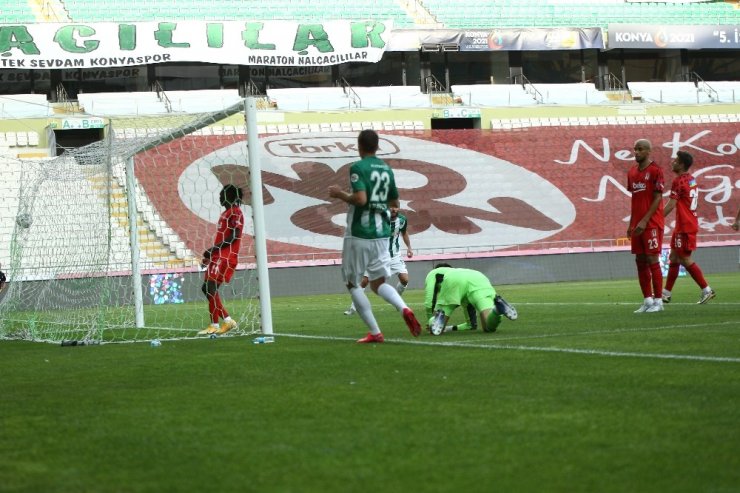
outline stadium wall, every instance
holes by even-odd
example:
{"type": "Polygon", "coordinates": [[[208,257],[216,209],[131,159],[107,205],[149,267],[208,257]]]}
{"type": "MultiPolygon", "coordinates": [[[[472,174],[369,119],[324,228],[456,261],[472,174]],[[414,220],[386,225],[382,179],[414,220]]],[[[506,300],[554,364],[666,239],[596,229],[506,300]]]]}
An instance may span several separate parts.
{"type": "MultiPolygon", "coordinates": [[[[629,279],[636,277],[634,257],[628,250],[617,251],[567,254],[510,256],[502,257],[444,259],[444,261],[456,267],[475,269],[485,273],[495,286],[535,283],[629,279]]],[[[340,265],[270,269],[271,295],[276,296],[291,296],[345,293],[347,289],[343,286],[340,265]]],[[[740,249],[736,246],[698,248],[694,257],[706,274],[740,271],[740,249]]],[[[408,289],[422,289],[426,275],[439,260],[407,261],[410,280],[408,289]]],[[[393,286],[397,282],[395,278],[390,281],[393,286]]]]}
{"type": "MultiPolygon", "coordinates": [[[[632,279],[635,275],[634,257],[628,250],[617,251],[567,254],[509,256],[501,257],[444,259],[451,265],[478,270],[486,274],[495,286],[505,293],[505,286],[526,283],[541,283],[632,279]]],[[[275,297],[347,293],[342,281],[340,264],[336,263],[326,265],[270,268],[269,272],[271,296],[275,297]]],[[[205,301],[200,287],[203,281],[201,273],[190,272],[176,275],[150,274],[144,276],[142,288],[146,305],[205,301]]],[[[698,248],[694,257],[708,277],[715,273],[740,272],[740,249],[736,246],[698,248]]],[[[439,260],[429,260],[407,261],[410,280],[408,289],[422,289],[426,275],[439,260]]],[[[222,288],[221,297],[230,300],[244,289],[256,289],[255,285],[249,285],[250,271],[237,271],[231,283],[222,288]]],[[[115,300],[116,292],[121,300],[127,299],[130,289],[130,276],[121,276],[113,279],[108,288],[112,294],[108,299],[115,300]]],[[[57,309],[59,300],[45,292],[42,298],[23,300],[37,309],[57,309]]],[[[68,280],[59,285],[59,292],[73,291],[76,280],[68,280]]],[[[678,289],[695,290],[693,283],[679,280],[678,289]]],[[[640,294],[635,284],[636,300],[640,294]]],[[[394,277],[390,282],[393,286],[397,282],[394,277]]],[[[378,299],[371,295],[371,300],[378,299]]]]}

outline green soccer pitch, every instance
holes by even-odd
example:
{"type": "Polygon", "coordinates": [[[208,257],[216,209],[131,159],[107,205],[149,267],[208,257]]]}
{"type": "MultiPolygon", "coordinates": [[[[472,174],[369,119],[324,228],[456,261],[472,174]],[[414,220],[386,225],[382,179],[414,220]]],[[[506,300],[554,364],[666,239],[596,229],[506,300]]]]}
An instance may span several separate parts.
{"type": "MultiPolygon", "coordinates": [[[[739,491],[740,467],[740,273],[707,276],[718,297],[705,305],[695,305],[700,291],[689,278],[680,278],[664,313],[632,314],[641,301],[637,280],[500,286],[498,291],[520,311],[517,322],[504,320],[496,334],[473,332],[411,338],[400,316],[375,295],[369,295],[386,338],[384,345],[359,345],[353,341],[366,333],[358,316],[344,317],[349,295],[272,298],[276,343],[252,345],[252,337],[165,341],[160,348],[141,343],[75,347],[13,341],[0,341],[0,491],[5,492],[231,492],[656,492],[739,491]]],[[[423,320],[422,291],[406,291],[405,298],[423,320]]],[[[168,309],[200,309],[206,319],[206,302],[168,309]]]]}

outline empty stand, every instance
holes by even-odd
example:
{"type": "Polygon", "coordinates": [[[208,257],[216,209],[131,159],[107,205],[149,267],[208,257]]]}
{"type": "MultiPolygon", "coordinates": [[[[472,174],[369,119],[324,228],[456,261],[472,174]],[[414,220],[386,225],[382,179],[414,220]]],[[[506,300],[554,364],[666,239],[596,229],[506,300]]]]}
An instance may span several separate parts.
{"type": "Polygon", "coordinates": [[[196,113],[218,111],[229,107],[242,101],[237,89],[225,89],[223,90],[198,90],[176,91],[166,91],[166,95],[170,102],[171,106],[173,112],[196,113]]]}
{"type": "Polygon", "coordinates": [[[628,82],[628,88],[632,94],[633,100],[638,97],[642,102],[655,103],[677,103],[688,104],[707,103],[712,102],[710,95],[702,91],[698,90],[695,82],[628,82]]]}
{"type": "Polygon", "coordinates": [[[336,122],[313,123],[266,125],[257,125],[258,133],[263,134],[307,133],[328,132],[350,132],[354,135],[361,130],[366,129],[371,129],[387,131],[398,131],[418,133],[424,133],[424,122],[417,120],[388,120],[390,121],[336,122]]]}
{"type": "Polygon", "coordinates": [[[704,83],[715,91],[718,102],[725,103],[736,103],[740,102],[740,81],[708,81],[704,83]]]}
{"type": "Polygon", "coordinates": [[[539,84],[533,84],[537,90],[543,95],[543,102],[546,104],[574,104],[578,105],[593,104],[601,104],[610,102],[606,95],[597,89],[593,83],[546,84],[539,84]]]}
{"type": "Polygon", "coordinates": [[[336,19],[360,20],[367,19],[387,20],[392,19],[397,27],[412,27],[414,22],[396,0],[354,0],[350,2],[338,2],[331,0],[272,0],[267,2],[236,0],[222,0],[209,2],[200,0],[159,0],[155,2],[140,0],[63,0],[72,21],[152,21],[164,18],[172,20],[237,20],[244,19],[267,20],[286,20],[300,19],[304,21],[322,21],[336,19]]]}
{"type": "MultiPolygon", "coordinates": [[[[491,130],[513,130],[532,127],[555,126],[567,127],[572,126],[581,126],[598,128],[605,125],[652,125],[675,124],[722,123],[740,122],[740,114],[701,114],[697,115],[644,115],[622,116],[574,117],[534,117],[528,118],[494,119],[490,120],[491,130]]],[[[734,139],[734,133],[729,137],[734,139]]]]}
{"type": "Polygon", "coordinates": [[[452,2],[445,0],[423,0],[422,3],[436,20],[449,28],[518,27],[596,27],[607,28],[610,23],[623,23],[630,19],[649,19],[651,24],[685,24],[689,18],[692,24],[740,24],[740,9],[735,8],[732,2],[712,2],[692,3],[670,2],[627,2],[623,0],[598,0],[594,1],[576,0],[497,0],[493,2],[485,0],[459,0],[452,2]]]}
{"type": "Polygon", "coordinates": [[[316,88],[301,88],[267,89],[267,95],[271,102],[275,104],[278,109],[288,111],[342,110],[350,109],[355,107],[353,101],[346,95],[341,87],[320,87],[316,88]]]}
{"type": "Polygon", "coordinates": [[[52,111],[45,94],[17,94],[13,95],[6,95],[0,96],[0,118],[7,119],[34,118],[47,117],[51,115],[52,111]]]}
{"type": "Polygon", "coordinates": [[[453,85],[451,88],[454,96],[461,99],[463,105],[482,106],[520,106],[533,105],[537,103],[533,96],[527,93],[521,85],[517,84],[484,84],[480,85],[453,85]]]}
{"type": "Polygon", "coordinates": [[[80,108],[85,112],[92,115],[105,116],[140,115],[144,115],[167,114],[168,110],[165,103],[160,100],[156,92],[131,92],[127,93],[79,93],[78,98],[80,108]]]}
{"type": "Polygon", "coordinates": [[[22,1],[3,1],[0,10],[0,23],[33,23],[37,21],[28,2],[22,1]]]}
{"type": "Polygon", "coordinates": [[[418,86],[394,86],[372,87],[357,87],[353,86],[352,88],[359,98],[359,107],[363,109],[384,108],[396,107],[397,108],[416,108],[429,107],[431,106],[429,95],[422,93],[418,86]]]}

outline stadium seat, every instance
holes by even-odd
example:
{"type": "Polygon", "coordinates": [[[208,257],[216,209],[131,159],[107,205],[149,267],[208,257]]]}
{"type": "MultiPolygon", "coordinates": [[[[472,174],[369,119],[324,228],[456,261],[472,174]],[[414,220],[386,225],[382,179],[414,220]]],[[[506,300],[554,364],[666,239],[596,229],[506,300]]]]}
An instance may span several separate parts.
{"type": "MultiPolygon", "coordinates": [[[[122,20],[135,21],[153,21],[165,18],[173,20],[237,20],[246,18],[267,20],[294,19],[299,18],[308,21],[320,21],[336,19],[392,19],[395,25],[401,27],[412,27],[415,23],[402,7],[393,0],[356,0],[348,4],[337,3],[326,0],[314,0],[310,4],[291,0],[273,0],[269,2],[245,2],[241,0],[222,0],[205,4],[194,0],[181,0],[169,3],[115,0],[108,0],[104,3],[97,0],[68,0],[63,3],[72,20],[86,22],[122,20]]],[[[25,10],[30,14],[26,22],[34,22],[30,8],[26,6],[25,10]]],[[[7,15],[4,8],[2,15],[7,15]]]]}
{"type": "Polygon", "coordinates": [[[453,85],[451,89],[454,97],[459,97],[464,105],[479,106],[516,106],[533,105],[537,104],[536,100],[530,95],[526,93],[522,86],[517,84],[481,84],[479,85],[453,85]]]}
{"type": "Polygon", "coordinates": [[[698,90],[696,85],[692,82],[628,82],[628,87],[634,97],[638,96],[642,102],[655,103],[676,103],[689,104],[706,103],[711,102],[710,97],[705,93],[698,90]]]}
{"type": "Polygon", "coordinates": [[[267,95],[269,100],[276,104],[277,108],[286,111],[305,111],[328,110],[344,110],[350,108],[350,101],[344,93],[341,87],[318,87],[316,88],[291,88],[267,89],[267,95]]]}
{"type": "Polygon", "coordinates": [[[397,107],[411,108],[424,107],[430,107],[431,103],[428,95],[423,93],[417,86],[382,86],[380,87],[352,87],[352,89],[358,96],[360,100],[360,107],[364,109],[397,107]]]}
{"type": "Polygon", "coordinates": [[[106,116],[145,115],[167,114],[168,110],[165,103],[159,98],[156,92],[150,91],[142,92],[114,93],[79,93],[78,98],[80,108],[89,115],[106,116]]]}
{"type": "Polygon", "coordinates": [[[593,83],[567,83],[565,84],[534,84],[535,88],[543,95],[543,102],[546,104],[573,104],[580,105],[610,103],[605,94],[598,90],[593,83]]]}
{"type": "Polygon", "coordinates": [[[10,119],[47,117],[52,115],[52,111],[45,94],[11,94],[0,96],[0,114],[3,118],[10,119]]]}
{"type": "Polygon", "coordinates": [[[601,0],[597,1],[575,0],[551,0],[547,2],[536,0],[526,0],[490,3],[479,0],[458,0],[453,3],[446,0],[424,0],[423,4],[434,18],[448,28],[457,29],[485,26],[495,26],[499,28],[516,27],[599,27],[607,29],[609,24],[625,22],[625,19],[648,19],[655,24],[684,24],[688,18],[695,24],[738,24],[740,20],[740,9],[734,8],[733,2],[710,2],[686,4],[682,2],[626,2],[622,0],[601,0]]]}
{"type": "Polygon", "coordinates": [[[164,91],[171,104],[173,112],[194,113],[209,112],[218,111],[234,105],[242,101],[237,89],[218,89],[214,90],[198,90],[176,91],[164,91]]]}
{"type": "Polygon", "coordinates": [[[712,90],[716,91],[718,102],[734,104],[740,102],[740,81],[710,81],[706,83],[712,90]]]}

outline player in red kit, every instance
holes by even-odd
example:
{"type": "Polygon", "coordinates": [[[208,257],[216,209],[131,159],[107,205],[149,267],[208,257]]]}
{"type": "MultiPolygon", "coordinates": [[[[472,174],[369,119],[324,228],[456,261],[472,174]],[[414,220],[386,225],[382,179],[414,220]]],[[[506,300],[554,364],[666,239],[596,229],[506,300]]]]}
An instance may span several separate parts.
{"type": "Polygon", "coordinates": [[[627,236],[631,238],[631,251],[635,256],[639,282],[645,301],[634,313],[663,311],[662,292],[662,275],[659,259],[662,247],[664,220],[662,196],[664,189],[664,181],[662,169],[650,158],[651,144],[646,138],[635,141],[634,149],[636,165],[629,169],[627,183],[628,189],[631,193],[631,213],[627,236]]]}
{"type": "Polygon", "coordinates": [[[230,184],[224,186],[219,196],[220,203],[225,209],[218,219],[218,227],[213,246],[207,249],[203,254],[202,264],[206,267],[204,282],[202,286],[202,290],[208,300],[211,323],[208,327],[198,332],[199,335],[214,334],[223,334],[237,327],[237,322],[230,317],[221,300],[218,290],[221,284],[230,282],[238,262],[238,255],[244,223],[244,216],[241,210],[242,190],[234,185],[230,184]],[[219,326],[219,319],[223,319],[223,323],[219,326]]]}
{"type": "Polygon", "coordinates": [[[669,200],[665,206],[664,215],[666,216],[675,208],[676,214],[675,227],[671,240],[670,263],[665,288],[662,294],[662,302],[669,303],[671,299],[671,292],[679,273],[681,264],[702,290],[699,304],[703,304],[715,297],[715,293],[706,281],[700,268],[691,258],[693,252],[696,248],[696,235],[698,231],[698,222],[696,211],[698,204],[698,187],[695,177],[688,171],[693,163],[693,156],[685,151],[678,151],[671,164],[673,172],[677,175],[672,184],[669,200]]]}

